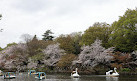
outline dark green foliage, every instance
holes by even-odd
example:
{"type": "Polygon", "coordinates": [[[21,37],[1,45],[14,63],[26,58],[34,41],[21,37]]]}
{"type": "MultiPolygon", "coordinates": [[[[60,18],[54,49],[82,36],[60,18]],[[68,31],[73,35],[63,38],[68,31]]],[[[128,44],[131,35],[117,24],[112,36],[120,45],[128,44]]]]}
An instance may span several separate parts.
{"type": "Polygon", "coordinates": [[[44,34],[45,35],[41,35],[43,36],[42,40],[48,41],[48,40],[52,41],[54,37],[53,35],[52,37],[53,32],[52,34],[51,30],[47,30],[44,34]]]}
{"type": "Polygon", "coordinates": [[[81,47],[80,42],[82,38],[82,32],[75,32],[71,34],[70,35],[73,41],[74,52],[72,53],[78,55],[81,51],[81,47]]]}
{"type": "Polygon", "coordinates": [[[113,23],[112,26],[113,31],[111,35],[110,34],[110,39],[109,43],[110,42],[112,46],[116,47],[116,51],[127,52],[131,52],[136,49],[137,49],[136,47],[137,39],[137,10],[134,10],[128,9],[123,16],[120,17],[119,20],[113,23]]]}

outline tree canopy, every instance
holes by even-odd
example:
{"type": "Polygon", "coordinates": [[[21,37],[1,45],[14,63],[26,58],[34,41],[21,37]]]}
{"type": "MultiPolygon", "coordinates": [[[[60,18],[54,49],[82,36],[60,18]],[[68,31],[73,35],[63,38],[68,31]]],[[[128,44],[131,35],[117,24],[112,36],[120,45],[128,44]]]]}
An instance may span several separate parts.
{"type": "Polygon", "coordinates": [[[111,34],[110,25],[104,22],[105,23],[101,23],[97,22],[92,25],[94,26],[89,27],[84,33],[82,36],[82,39],[81,44],[84,45],[92,45],[90,44],[94,43],[95,40],[98,39],[102,40],[102,45],[107,48],[109,47],[108,41],[109,37],[110,32],[111,34]]]}
{"type": "Polygon", "coordinates": [[[55,39],[56,41],[56,42],[60,43],[60,47],[65,50],[68,54],[79,54],[80,52],[80,48],[81,48],[80,44],[81,38],[81,32],[74,32],[68,35],[61,35],[55,39]]]}
{"type": "Polygon", "coordinates": [[[70,35],[64,36],[66,35],[60,35],[57,39],[56,37],[56,41],[60,44],[60,48],[65,50],[68,54],[70,54],[74,53],[75,49],[73,45],[74,44],[73,40],[70,35]]]}
{"type": "Polygon", "coordinates": [[[53,32],[51,30],[47,30],[42,36],[44,37],[42,39],[46,41],[50,40],[51,42],[53,40],[54,36],[52,36],[53,32]]]}
{"type": "Polygon", "coordinates": [[[123,16],[120,17],[118,21],[116,21],[112,24],[112,28],[113,30],[110,36],[110,42],[112,45],[112,46],[116,47],[116,51],[127,52],[131,52],[136,49],[137,49],[136,45],[137,43],[137,10],[134,10],[128,9],[123,16]]]}

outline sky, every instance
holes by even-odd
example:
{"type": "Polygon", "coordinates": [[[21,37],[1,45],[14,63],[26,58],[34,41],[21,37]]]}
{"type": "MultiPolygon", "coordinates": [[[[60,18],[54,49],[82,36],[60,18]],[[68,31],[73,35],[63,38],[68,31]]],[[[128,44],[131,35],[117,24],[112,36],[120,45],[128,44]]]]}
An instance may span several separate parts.
{"type": "Polygon", "coordinates": [[[62,34],[69,34],[75,32],[83,32],[91,26],[96,22],[105,22],[109,24],[112,24],[113,22],[118,20],[120,16],[124,15],[125,11],[128,9],[135,9],[137,6],[137,0],[0,0],[0,14],[2,14],[2,18],[0,21],[0,29],[4,29],[3,32],[0,32],[0,47],[4,48],[7,44],[15,42],[18,43],[22,41],[21,36],[21,35],[25,34],[29,34],[33,36],[36,35],[41,39],[46,30],[50,29],[54,34],[55,38],[62,34]]]}

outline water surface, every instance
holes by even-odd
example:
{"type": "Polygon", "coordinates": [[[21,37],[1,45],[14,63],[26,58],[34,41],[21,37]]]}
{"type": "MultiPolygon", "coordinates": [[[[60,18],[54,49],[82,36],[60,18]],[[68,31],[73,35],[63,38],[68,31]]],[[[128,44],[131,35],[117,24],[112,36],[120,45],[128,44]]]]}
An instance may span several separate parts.
{"type": "Polygon", "coordinates": [[[20,73],[20,75],[19,73],[15,79],[3,79],[2,75],[1,77],[0,75],[0,81],[137,81],[137,75],[121,75],[118,77],[107,77],[104,75],[81,75],[81,77],[79,78],[71,78],[69,74],[47,74],[46,79],[40,80],[34,78],[34,75],[29,75],[26,73],[20,73]]]}

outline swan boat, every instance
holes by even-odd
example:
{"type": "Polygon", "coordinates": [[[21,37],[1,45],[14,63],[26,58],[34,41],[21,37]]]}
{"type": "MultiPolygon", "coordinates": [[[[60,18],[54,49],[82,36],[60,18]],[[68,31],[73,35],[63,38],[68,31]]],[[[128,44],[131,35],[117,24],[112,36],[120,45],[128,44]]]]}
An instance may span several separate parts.
{"type": "Polygon", "coordinates": [[[35,78],[39,79],[42,80],[40,79],[45,79],[46,77],[46,73],[44,72],[38,72],[35,74],[35,78]]]}
{"type": "Polygon", "coordinates": [[[119,76],[119,73],[115,70],[118,68],[114,68],[114,70],[109,70],[111,71],[106,72],[106,76],[119,76]]]}
{"type": "Polygon", "coordinates": [[[28,74],[32,75],[30,74],[36,74],[36,71],[34,70],[28,70],[28,74]]]}
{"type": "Polygon", "coordinates": [[[16,78],[15,73],[13,72],[7,72],[5,73],[4,74],[4,79],[11,79],[16,78]]]}
{"type": "Polygon", "coordinates": [[[77,78],[80,77],[80,76],[77,71],[79,69],[75,68],[77,69],[71,73],[71,77],[77,78]]]}
{"type": "Polygon", "coordinates": [[[3,74],[3,73],[0,69],[0,76],[4,75],[3,74]]]}

